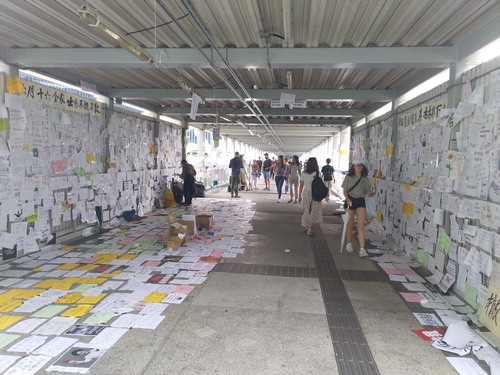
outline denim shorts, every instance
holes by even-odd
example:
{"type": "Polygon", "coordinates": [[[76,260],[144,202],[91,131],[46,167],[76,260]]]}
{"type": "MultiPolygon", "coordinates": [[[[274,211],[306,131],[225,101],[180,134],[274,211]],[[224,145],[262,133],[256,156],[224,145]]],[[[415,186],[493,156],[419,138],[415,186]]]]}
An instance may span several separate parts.
{"type": "Polygon", "coordinates": [[[355,210],[358,208],[366,208],[365,201],[365,197],[355,198],[349,196],[350,199],[352,204],[347,208],[350,210],[355,210]]]}
{"type": "Polygon", "coordinates": [[[265,171],[264,169],[263,174],[265,179],[269,179],[270,177],[270,171],[265,171]]]}

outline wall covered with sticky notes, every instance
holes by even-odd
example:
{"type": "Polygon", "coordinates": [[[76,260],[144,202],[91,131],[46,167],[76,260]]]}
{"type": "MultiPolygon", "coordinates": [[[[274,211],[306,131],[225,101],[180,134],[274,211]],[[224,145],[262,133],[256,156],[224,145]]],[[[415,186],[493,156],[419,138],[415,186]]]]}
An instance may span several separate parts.
{"type": "MultiPolygon", "coordinates": [[[[399,247],[412,255],[433,274],[432,282],[444,293],[451,287],[474,309],[491,308],[492,288],[500,288],[500,153],[499,119],[500,111],[500,58],[466,71],[462,76],[461,99],[452,109],[447,102],[448,83],[441,85],[401,106],[396,113],[391,113],[353,132],[351,150],[352,156],[365,158],[377,192],[375,199],[378,214],[370,229],[391,237],[399,247]]],[[[484,324],[493,324],[483,312],[484,324]]],[[[492,331],[499,332],[497,327],[491,327],[492,331]]]]}
{"type": "Polygon", "coordinates": [[[41,245],[61,236],[75,232],[91,233],[92,228],[109,221],[126,210],[135,210],[141,213],[150,211],[162,193],[160,188],[180,164],[182,152],[182,130],[160,121],[156,123],[150,118],[116,107],[108,108],[85,93],[48,86],[25,78],[16,78],[10,88],[4,92],[5,103],[0,104],[0,215],[0,242],[2,246],[0,262],[15,258],[25,253],[38,251],[41,245]],[[101,208],[102,216],[97,216],[96,207],[101,208]]]}

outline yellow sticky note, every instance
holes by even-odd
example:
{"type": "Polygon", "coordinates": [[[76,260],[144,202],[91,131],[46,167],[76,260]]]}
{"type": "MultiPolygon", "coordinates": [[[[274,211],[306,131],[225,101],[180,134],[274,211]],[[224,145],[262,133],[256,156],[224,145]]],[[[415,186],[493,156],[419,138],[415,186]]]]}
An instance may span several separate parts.
{"type": "Polygon", "coordinates": [[[52,288],[53,285],[56,280],[52,279],[48,279],[34,285],[33,287],[35,288],[48,289],[52,288]]]}
{"type": "Polygon", "coordinates": [[[65,251],[70,251],[74,250],[77,246],[66,246],[59,249],[65,251]]]}
{"type": "Polygon", "coordinates": [[[383,221],[382,220],[382,213],[381,211],[377,211],[376,214],[375,220],[377,220],[379,222],[383,221]]]}
{"type": "Polygon", "coordinates": [[[52,284],[51,289],[62,290],[71,290],[75,281],[73,280],[63,279],[65,280],[54,280],[52,284]]]}
{"type": "Polygon", "coordinates": [[[31,150],[31,145],[27,144],[23,144],[22,149],[25,152],[30,152],[31,150]]]}
{"type": "Polygon", "coordinates": [[[69,304],[74,303],[80,299],[82,295],[82,293],[69,293],[65,295],[56,300],[55,303],[62,303],[69,304]]]}
{"type": "Polygon", "coordinates": [[[391,156],[393,153],[393,144],[389,144],[386,148],[385,153],[385,157],[391,156]]]}
{"type": "Polygon", "coordinates": [[[121,256],[120,255],[119,259],[131,260],[137,257],[137,254],[125,254],[121,256]]]}
{"type": "Polygon", "coordinates": [[[154,292],[147,296],[141,301],[151,303],[159,302],[158,303],[163,301],[167,296],[169,294],[164,293],[154,292]]]}
{"type": "Polygon", "coordinates": [[[42,293],[44,291],[40,289],[12,289],[2,294],[9,297],[15,299],[22,299],[26,300],[30,298],[38,295],[42,293]]]}
{"type": "Polygon", "coordinates": [[[4,315],[0,316],[0,330],[2,330],[17,322],[22,319],[23,319],[23,316],[15,316],[7,315],[4,315]]]}
{"type": "Polygon", "coordinates": [[[0,131],[5,131],[7,128],[7,120],[4,118],[0,118],[0,131]]]}
{"type": "Polygon", "coordinates": [[[412,179],[408,181],[405,185],[405,190],[410,191],[411,189],[411,187],[416,181],[412,179]]]}
{"type": "Polygon", "coordinates": [[[117,270],[111,273],[101,274],[99,275],[102,277],[113,277],[121,273],[123,271],[119,270],[117,270]]]}
{"type": "Polygon", "coordinates": [[[413,215],[414,211],[414,203],[410,202],[403,202],[402,210],[403,214],[412,215],[413,215]]]}
{"type": "Polygon", "coordinates": [[[95,154],[91,153],[86,153],[86,156],[87,164],[92,164],[94,162],[95,158],[95,154]]]}
{"type": "Polygon", "coordinates": [[[23,301],[21,300],[9,300],[2,303],[0,303],[0,312],[7,312],[11,311],[16,308],[23,304],[23,301]]]}
{"type": "Polygon", "coordinates": [[[104,278],[79,278],[77,282],[81,284],[85,284],[92,283],[99,284],[103,283],[108,280],[104,278]]]}
{"type": "Polygon", "coordinates": [[[84,315],[94,307],[93,305],[86,305],[82,304],[75,307],[71,308],[60,314],[60,316],[65,317],[80,317],[84,315]]]}
{"type": "Polygon", "coordinates": [[[28,223],[32,223],[38,221],[38,209],[36,208],[35,207],[34,214],[27,217],[26,216],[26,220],[28,223]]]}
{"type": "Polygon", "coordinates": [[[105,294],[101,294],[97,296],[85,296],[80,299],[79,299],[77,303],[82,304],[96,304],[107,295],[105,294]]]}
{"type": "Polygon", "coordinates": [[[57,267],[56,269],[61,270],[70,270],[75,268],[79,266],[79,264],[78,264],[66,263],[68,264],[63,264],[57,267]]]}
{"type": "Polygon", "coordinates": [[[24,87],[22,82],[20,78],[18,77],[7,77],[6,80],[6,87],[7,93],[24,93],[24,87]]]}
{"type": "Polygon", "coordinates": [[[92,264],[88,264],[86,265],[81,266],[77,268],[75,269],[77,270],[90,270],[100,267],[97,265],[92,264]]]}
{"type": "Polygon", "coordinates": [[[150,152],[151,154],[155,154],[156,152],[156,145],[152,144],[151,146],[150,144],[150,152]]]}

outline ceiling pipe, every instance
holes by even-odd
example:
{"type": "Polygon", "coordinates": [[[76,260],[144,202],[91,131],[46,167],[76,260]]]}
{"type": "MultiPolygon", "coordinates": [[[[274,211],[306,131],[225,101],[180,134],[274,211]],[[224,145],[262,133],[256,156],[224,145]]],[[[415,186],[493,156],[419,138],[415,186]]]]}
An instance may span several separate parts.
{"type": "MultiPolygon", "coordinates": [[[[203,50],[189,34],[183,26],[164,4],[162,0],[157,0],[157,2],[184,34],[206,59],[217,73],[225,82],[225,83],[262,124],[271,134],[280,147],[284,149],[286,148],[259,107],[255,105],[254,106],[258,113],[257,113],[232,85],[226,78],[221,70],[203,50]]],[[[185,0],[180,0],[210,43],[213,49],[224,63],[233,78],[248,99],[251,99],[251,95],[237,76],[233,69],[219,50],[212,38],[205,29],[196,15],[190,6],[185,0]]]]}

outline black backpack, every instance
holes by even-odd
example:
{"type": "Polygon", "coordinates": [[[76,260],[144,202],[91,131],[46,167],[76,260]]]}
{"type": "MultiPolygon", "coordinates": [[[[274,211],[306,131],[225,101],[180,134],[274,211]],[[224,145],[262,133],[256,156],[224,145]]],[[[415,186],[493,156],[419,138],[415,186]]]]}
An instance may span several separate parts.
{"type": "Polygon", "coordinates": [[[316,176],[313,178],[312,185],[312,194],[313,200],[319,202],[323,200],[328,194],[328,189],[319,175],[319,172],[316,172],[316,176]]]}

